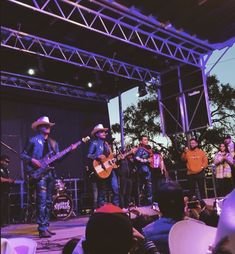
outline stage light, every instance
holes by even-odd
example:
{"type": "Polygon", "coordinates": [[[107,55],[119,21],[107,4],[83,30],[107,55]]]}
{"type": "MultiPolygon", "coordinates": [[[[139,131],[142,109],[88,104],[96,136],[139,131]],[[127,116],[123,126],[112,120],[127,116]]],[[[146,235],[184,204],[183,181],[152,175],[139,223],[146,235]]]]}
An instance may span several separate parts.
{"type": "Polygon", "coordinates": [[[159,77],[155,78],[157,77],[152,77],[151,79],[145,82],[146,86],[148,87],[152,86],[156,86],[160,85],[160,81],[159,77]]]}
{"type": "Polygon", "coordinates": [[[29,69],[28,70],[28,74],[30,75],[34,75],[35,74],[35,70],[31,68],[29,69]]]}
{"type": "Polygon", "coordinates": [[[87,86],[90,88],[94,87],[93,86],[92,82],[88,82],[87,86]]]}

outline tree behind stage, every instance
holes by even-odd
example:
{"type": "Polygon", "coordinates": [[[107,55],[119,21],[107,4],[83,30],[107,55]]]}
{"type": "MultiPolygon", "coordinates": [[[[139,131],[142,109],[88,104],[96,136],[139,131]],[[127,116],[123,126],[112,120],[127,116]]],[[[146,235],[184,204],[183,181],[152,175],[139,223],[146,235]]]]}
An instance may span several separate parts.
{"type": "MultiPolygon", "coordinates": [[[[229,134],[235,138],[235,89],[229,84],[221,84],[215,76],[209,76],[207,79],[208,90],[210,101],[210,106],[212,121],[212,127],[195,131],[191,134],[199,140],[200,145],[207,153],[210,159],[212,158],[219,145],[223,141],[226,134],[229,134]]],[[[124,112],[124,132],[126,137],[128,137],[129,143],[136,144],[140,135],[146,134],[151,139],[157,142],[158,136],[161,132],[158,102],[155,91],[151,89],[148,95],[138,101],[137,105],[132,105],[126,108],[124,112]]],[[[171,145],[167,147],[162,146],[161,149],[167,159],[170,165],[173,160],[177,165],[180,161],[180,154],[187,143],[185,134],[176,134],[167,137],[171,140],[171,145]]],[[[115,123],[112,127],[112,133],[120,133],[120,125],[115,123]]]]}

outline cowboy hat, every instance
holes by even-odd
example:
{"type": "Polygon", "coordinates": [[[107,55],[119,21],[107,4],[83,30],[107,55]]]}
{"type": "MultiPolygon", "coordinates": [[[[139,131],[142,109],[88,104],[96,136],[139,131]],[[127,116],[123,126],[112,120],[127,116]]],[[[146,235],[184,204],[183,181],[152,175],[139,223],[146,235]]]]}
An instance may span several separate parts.
{"type": "Polygon", "coordinates": [[[36,130],[38,126],[43,125],[49,125],[50,127],[55,125],[55,123],[52,123],[50,122],[48,117],[47,116],[43,116],[41,117],[34,122],[32,123],[31,128],[34,130],[36,130]]]}
{"type": "Polygon", "coordinates": [[[95,126],[91,133],[92,137],[93,136],[99,131],[106,131],[109,129],[107,128],[103,128],[105,127],[101,124],[99,124],[95,126]]]}
{"type": "Polygon", "coordinates": [[[191,254],[206,254],[209,248],[209,246],[213,244],[215,238],[216,232],[216,228],[207,225],[200,221],[192,219],[185,219],[174,224],[170,231],[169,236],[169,246],[171,254],[186,254],[190,253],[191,254]]]}

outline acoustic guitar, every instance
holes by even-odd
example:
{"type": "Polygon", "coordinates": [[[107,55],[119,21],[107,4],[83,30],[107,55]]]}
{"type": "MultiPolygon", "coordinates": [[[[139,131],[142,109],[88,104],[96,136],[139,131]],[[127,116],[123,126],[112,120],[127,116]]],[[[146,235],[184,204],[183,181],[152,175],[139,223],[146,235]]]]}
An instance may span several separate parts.
{"type": "Polygon", "coordinates": [[[131,149],[130,151],[123,154],[119,154],[116,158],[112,153],[107,157],[105,157],[100,160],[94,160],[93,163],[93,167],[95,172],[98,177],[104,179],[109,177],[113,169],[118,167],[116,163],[121,160],[130,155],[134,153],[134,149],[131,149]]]}

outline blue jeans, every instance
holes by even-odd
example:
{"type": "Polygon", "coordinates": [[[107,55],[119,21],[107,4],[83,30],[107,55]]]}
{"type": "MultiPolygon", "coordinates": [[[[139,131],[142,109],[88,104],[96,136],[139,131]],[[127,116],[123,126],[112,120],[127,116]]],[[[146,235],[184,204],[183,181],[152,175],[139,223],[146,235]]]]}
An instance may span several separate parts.
{"type": "Polygon", "coordinates": [[[50,173],[45,176],[39,181],[38,181],[36,185],[37,199],[36,203],[37,211],[37,215],[38,231],[44,231],[48,229],[51,212],[52,204],[52,196],[54,188],[54,178],[51,173],[50,173]]]}
{"type": "Polygon", "coordinates": [[[151,173],[149,167],[146,165],[141,165],[138,167],[139,181],[139,188],[140,192],[143,190],[146,198],[146,205],[151,205],[152,203],[152,190],[151,173]]]}
{"type": "Polygon", "coordinates": [[[108,187],[111,187],[113,194],[113,198],[112,203],[117,206],[119,206],[119,191],[118,180],[114,170],[113,170],[111,174],[108,178],[104,179],[98,179],[97,183],[98,191],[98,199],[97,203],[98,207],[100,207],[105,204],[105,194],[108,187]]]}

